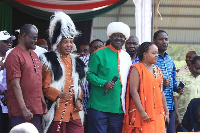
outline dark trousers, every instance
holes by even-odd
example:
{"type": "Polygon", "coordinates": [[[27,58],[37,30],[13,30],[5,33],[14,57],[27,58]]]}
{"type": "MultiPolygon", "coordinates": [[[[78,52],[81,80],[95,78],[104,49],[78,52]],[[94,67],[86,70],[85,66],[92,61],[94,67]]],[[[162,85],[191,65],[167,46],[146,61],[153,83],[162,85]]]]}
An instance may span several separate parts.
{"type": "Polygon", "coordinates": [[[0,106],[0,133],[9,133],[9,127],[10,129],[9,124],[9,120],[8,113],[2,113],[2,110],[0,106]]]}
{"type": "MultiPolygon", "coordinates": [[[[59,133],[83,133],[83,126],[80,119],[74,120],[73,119],[71,115],[70,120],[69,122],[62,122],[61,126],[60,131],[59,133]]],[[[48,133],[56,133],[59,122],[57,121],[53,121],[51,125],[50,130],[49,129],[48,133]]]]}
{"type": "Polygon", "coordinates": [[[168,126],[166,128],[166,133],[175,133],[175,110],[170,110],[169,113],[169,117],[170,121],[168,126]]]}
{"type": "Polygon", "coordinates": [[[88,133],[120,133],[122,132],[123,120],[124,114],[110,113],[102,112],[91,108],[89,109],[88,110],[88,133]]]}
{"type": "Polygon", "coordinates": [[[88,133],[88,115],[86,113],[84,116],[84,125],[83,123],[84,129],[84,133],[88,133]]]}
{"type": "Polygon", "coordinates": [[[10,118],[10,122],[11,128],[12,128],[17,125],[23,123],[28,122],[33,124],[37,129],[40,133],[41,133],[41,117],[42,119],[41,115],[33,115],[33,119],[32,117],[31,121],[26,121],[23,116],[11,116],[10,118]]]}

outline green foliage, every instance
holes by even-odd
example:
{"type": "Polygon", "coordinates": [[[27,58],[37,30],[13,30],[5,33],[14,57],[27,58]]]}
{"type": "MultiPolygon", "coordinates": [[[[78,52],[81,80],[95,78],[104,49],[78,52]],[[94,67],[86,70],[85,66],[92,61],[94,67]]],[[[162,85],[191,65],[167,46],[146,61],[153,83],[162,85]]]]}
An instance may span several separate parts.
{"type": "Polygon", "coordinates": [[[195,51],[199,54],[197,55],[200,55],[200,45],[187,45],[183,44],[185,45],[175,44],[169,44],[167,52],[172,58],[174,61],[177,69],[178,69],[186,65],[185,60],[186,53],[189,51],[195,51]]]}

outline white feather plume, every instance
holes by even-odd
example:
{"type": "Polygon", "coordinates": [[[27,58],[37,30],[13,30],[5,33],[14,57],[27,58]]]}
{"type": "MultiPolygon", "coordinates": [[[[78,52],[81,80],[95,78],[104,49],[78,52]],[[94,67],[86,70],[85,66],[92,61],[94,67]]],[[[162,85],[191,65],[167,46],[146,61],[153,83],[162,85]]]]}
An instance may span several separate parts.
{"type": "Polygon", "coordinates": [[[55,44],[53,44],[53,50],[55,50],[57,46],[57,44],[61,41],[63,37],[66,38],[70,38],[72,39],[78,35],[79,35],[79,32],[77,31],[75,26],[71,18],[63,12],[59,11],[58,12],[57,10],[51,18],[49,28],[49,39],[52,44],[52,41],[54,33],[55,28],[57,23],[60,22],[61,24],[61,28],[60,35],[58,36],[55,44]]]}

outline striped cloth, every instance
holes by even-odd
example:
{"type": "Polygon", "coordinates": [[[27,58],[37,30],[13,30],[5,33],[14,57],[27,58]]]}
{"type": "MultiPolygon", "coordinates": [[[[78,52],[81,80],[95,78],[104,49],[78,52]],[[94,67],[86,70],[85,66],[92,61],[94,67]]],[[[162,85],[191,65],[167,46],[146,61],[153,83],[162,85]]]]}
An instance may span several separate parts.
{"type": "MultiPolygon", "coordinates": [[[[89,82],[87,81],[86,80],[85,84],[82,85],[83,89],[83,109],[85,114],[87,114],[87,104],[89,96],[89,82]]],[[[89,61],[90,55],[88,55],[86,56],[80,57],[80,58],[85,64],[87,66],[89,61]]]]}
{"type": "Polygon", "coordinates": [[[164,79],[168,79],[169,77],[170,81],[170,86],[163,88],[166,99],[167,105],[169,110],[174,110],[174,109],[173,92],[177,92],[177,87],[176,74],[176,70],[174,62],[170,56],[165,52],[164,57],[164,59],[159,53],[158,56],[159,56],[157,61],[158,62],[154,64],[157,65],[161,69],[164,76],[164,79]]]}

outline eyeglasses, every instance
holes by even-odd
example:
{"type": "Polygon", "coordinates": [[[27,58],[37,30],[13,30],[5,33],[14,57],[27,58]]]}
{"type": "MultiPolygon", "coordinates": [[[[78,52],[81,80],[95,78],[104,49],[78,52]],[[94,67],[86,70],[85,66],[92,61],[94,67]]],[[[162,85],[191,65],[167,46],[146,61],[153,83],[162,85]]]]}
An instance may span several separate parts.
{"type": "Polygon", "coordinates": [[[30,37],[32,40],[37,41],[38,39],[38,37],[33,37],[29,35],[27,36],[30,37]]]}

